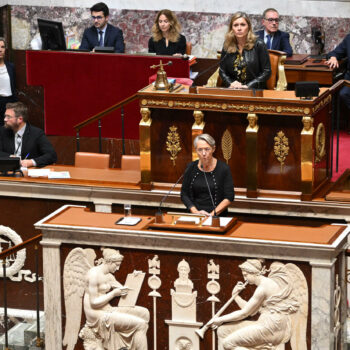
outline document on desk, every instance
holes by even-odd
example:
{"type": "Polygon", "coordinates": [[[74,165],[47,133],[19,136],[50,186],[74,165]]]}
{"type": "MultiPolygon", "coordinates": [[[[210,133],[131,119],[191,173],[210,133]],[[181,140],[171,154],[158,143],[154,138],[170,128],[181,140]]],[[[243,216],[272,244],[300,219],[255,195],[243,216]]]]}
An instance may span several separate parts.
{"type": "MultiPolygon", "coordinates": [[[[229,224],[233,218],[231,217],[220,217],[220,227],[223,227],[229,224]]],[[[212,217],[208,217],[202,224],[202,226],[211,226],[212,224],[212,217]]]]}
{"type": "Polygon", "coordinates": [[[70,175],[71,174],[67,171],[62,171],[58,172],[54,171],[50,171],[52,172],[49,172],[48,177],[50,179],[67,179],[71,178],[70,175]]]}
{"type": "Polygon", "coordinates": [[[31,177],[48,177],[49,173],[50,173],[50,169],[28,169],[28,176],[31,177]]]}
{"type": "Polygon", "coordinates": [[[128,293],[125,295],[120,297],[120,299],[118,305],[119,307],[123,306],[126,307],[135,306],[137,301],[140,290],[144,280],[145,274],[144,272],[134,270],[132,273],[128,274],[127,278],[125,282],[124,287],[128,289],[128,293]]]}

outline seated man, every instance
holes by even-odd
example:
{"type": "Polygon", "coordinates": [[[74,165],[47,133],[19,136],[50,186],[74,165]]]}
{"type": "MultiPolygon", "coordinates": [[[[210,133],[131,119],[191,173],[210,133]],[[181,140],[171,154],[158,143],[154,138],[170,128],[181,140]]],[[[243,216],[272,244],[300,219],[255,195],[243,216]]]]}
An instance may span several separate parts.
{"type": "Polygon", "coordinates": [[[286,52],[288,57],[293,55],[293,51],[289,41],[289,33],[285,32],[279,30],[279,14],[277,10],[273,8],[267,8],[263,13],[262,24],[265,28],[255,33],[257,35],[262,39],[263,39],[268,49],[277,50],[286,52]]]}
{"type": "MultiPolygon", "coordinates": [[[[347,65],[347,70],[344,77],[345,80],[350,80],[350,34],[348,34],[338,46],[332,51],[327,54],[327,59],[326,64],[331,68],[338,68],[339,66],[338,60],[345,58],[348,58],[347,65]]],[[[349,110],[350,108],[350,87],[345,86],[340,90],[339,95],[340,97],[346,105],[349,110]]]]}
{"type": "Polygon", "coordinates": [[[101,2],[92,6],[90,9],[93,22],[94,26],[85,29],[81,43],[80,49],[84,49],[92,51],[96,46],[114,47],[114,51],[118,53],[124,53],[124,41],[123,34],[122,30],[107,23],[109,18],[109,8],[105,3],[101,2]]]}
{"type": "Polygon", "coordinates": [[[28,168],[33,166],[42,167],[56,162],[57,156],[55,151],[52,145],[42,130],[36,127],[31,125],[27,122],[28,116],[28,108],[21,102],[16,102],[14,103],[7,103],[4,120],[4,126],[0,128],[0,157],[17,156],[21,157],[21,165],[28,168]]]}

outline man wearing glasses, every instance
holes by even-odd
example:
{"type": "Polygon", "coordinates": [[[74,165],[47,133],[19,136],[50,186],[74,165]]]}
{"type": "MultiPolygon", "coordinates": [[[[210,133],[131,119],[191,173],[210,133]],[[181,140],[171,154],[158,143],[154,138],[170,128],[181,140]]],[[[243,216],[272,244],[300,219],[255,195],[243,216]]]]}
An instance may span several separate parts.
{"type": "Polygon", "coordinates": [[[16,156],[21,158],[21,166],[27,168],[35,166],[37,167],[41,167],[55,163],[57,160],[57,155],[52,145],[45,135],[44,131],[32,125],[28,121],[28,107],[21,102],[16,102],[14,103],[7,103],[4,120],[4,126],[0,128],[0,157],[16,156]]]}
{"type": "Polygon", "coordinates": [[[94,5],[90,8],[92,20],[93,20],[93,26],[85,29],[81,43],[80,49],[83,49],[92,51],[96,47],[114,47],[114,51],[117,53],[124,53],[124,41],[123,34],[122,30],[112,25],[108,24],[109,14],[109,8],[105,3],[101,2],[94,5]]]}
{"type": "Polygon", "coordinates": [[[267,8],[263,13],[262,25],[264,26],[264,29],[257,32],[256,33],[265,43],[268,49],[277,50],[286,52],[288,57],[292,55],[293,51],[289,41],[289,33],[285,32],[279,30],[279,14],[277,10],[273,8],[267,8]]]}

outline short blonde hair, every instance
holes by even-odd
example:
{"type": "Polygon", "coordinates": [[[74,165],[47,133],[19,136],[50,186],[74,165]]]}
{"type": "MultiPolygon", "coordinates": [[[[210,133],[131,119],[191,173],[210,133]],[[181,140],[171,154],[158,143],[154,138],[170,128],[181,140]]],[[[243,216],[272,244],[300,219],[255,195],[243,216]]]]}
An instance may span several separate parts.
{"type": "Polygon", "coordinates": [[[209,144],[213,149],[216,145],[215,140],[211,135],[207,134],[200,134],[202,135],[198,135],[194,140],[194,147],[197,148],[198,141],[202,140],[209,144]]]}
{"type": "Polygon", "coordinates": [[[244,46],[244,49],[251,50],[254,46],[257,39],[253,31],[251,22],[248,16],[245,12],[236,12],[231,18],[227,33],[226,34],[224,44],[224,50],[228,52],[229,53],[234,53],[238,51],[238,42],[236,37],[234,33],[233,34],[232,26],[235,21],[240,18],[243,18],[246,22],[248,26],[248,31],[247,38],[246,42],[244,46]]]}
{"type": "Polygon", "coordinates": [[[152,27],[152,36],[154,41],[158,41],[162,39],[163,37],[162,33],[159,27],[159,18],[161,15],[165,15],[168,20],[170,24],[169,33],[169,38],[168,36],[169,41],[173,42],[177,42],[178,41],[180,36],[181,26],[176,16],[172,11],[167,9],[162,9],[164,10],[159,11],[152,27]]]}

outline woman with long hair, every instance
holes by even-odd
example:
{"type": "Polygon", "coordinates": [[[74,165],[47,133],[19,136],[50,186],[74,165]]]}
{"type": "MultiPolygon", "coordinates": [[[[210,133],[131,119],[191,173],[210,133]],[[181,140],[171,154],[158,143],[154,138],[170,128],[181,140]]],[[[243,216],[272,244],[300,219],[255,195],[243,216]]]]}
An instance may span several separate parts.
{"type": "Polygon", "coordinates": [[[225,87],[237,89],[250,88],[255,88],[262,89],[266,87],[266,82],[271,74],[271,69],[269,55],[265,43],[254,35],[250,19],[245,12],[236,12],[231,19],[225,39],[221,57],[220,68],[219,73],[225,87]]]}
{"type": "Polygon", "coordinates": [[[186,50],[186,37],[180,34],[181,26],[175,14],[171,11],[167,9],[162,9],[164,10],[159,11],[157,15],[154,23],[152,29],[152,36],[149,40],[148,47],[150,53],[155,53],[158,55],[181,55],[185,54],[186,50]]]}
{"type": "Polygon", "coordinates": [[[5,61],[6,47],[6,42],[4,38],[0,36],[0,125],[4,125],[4,115],[6,108],[6,104],[9,102],[15,102],[17,101],[15,85],[15,71],[14,66],[11,62],[5,61]]]}

